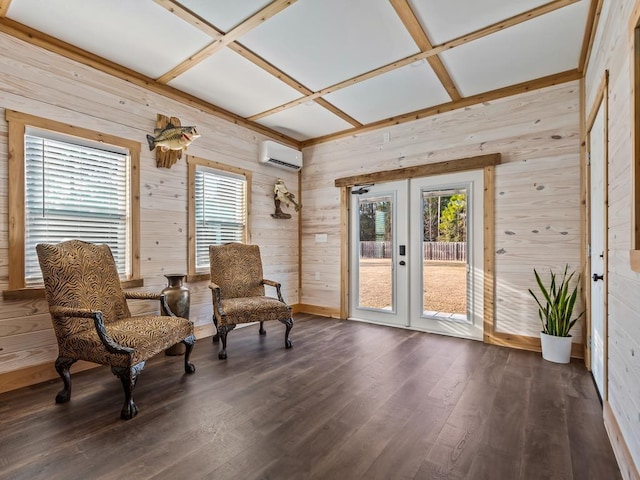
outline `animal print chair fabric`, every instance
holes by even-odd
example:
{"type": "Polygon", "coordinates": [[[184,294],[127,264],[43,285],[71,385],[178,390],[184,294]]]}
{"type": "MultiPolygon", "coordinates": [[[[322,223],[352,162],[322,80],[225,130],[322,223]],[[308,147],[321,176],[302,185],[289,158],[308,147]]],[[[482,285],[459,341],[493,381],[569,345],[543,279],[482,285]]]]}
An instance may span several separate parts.
{"type": "Polygon", "coordinates": [[[64,389],[57,394],[56,403],[63,403],[70,399],[71,390],[70,367],[77,359],[110,366],[114,374],[120,378],[124,389],[125,401],[120,418],[129,419],[136,415],[137,408],[131,396],[138,376],[144,368],[146,360],[180,342],[186,345],[184,364],[186,374],[196,371],[189,358],[195,342],[193,323],[186,319],[177,317],[171,313],[163,295],[145,292],[127,292],[122,289],[117,270],[111,251],[107,245],[97,245],[76,240],[72,240],[56,244],[38,244],[36,249],[44,281],[46,296],[60,352],[54,366],[64,382],[64,389]],[[132,317],[126,299],[160,300],[160,308],[165,315],[145,315],[132,317]]]}
{"type": "Polygon", "coordinates": [[[212,290],[213,308],[213,319],[217,332],[213,339],[215,343],[220,339],[222,343],[218,356],[221,360],[227,358],[227,334],[238,324],[256,322],[260,322],[259,335],[266,335],[263,322],[277,319],[286,326],[285,335],[285,348],[292,348],[292,343],[289,336],[293,323],[290,306],[285,303],[281,294],[281,283],[264,279],[260,251],[258,246],[235,243],[230,243],[225,245],[209,246],[211,283],[208,287],[212,290]],[[265,296],[265,284],[276,289],[277,298],[265,296]]]}

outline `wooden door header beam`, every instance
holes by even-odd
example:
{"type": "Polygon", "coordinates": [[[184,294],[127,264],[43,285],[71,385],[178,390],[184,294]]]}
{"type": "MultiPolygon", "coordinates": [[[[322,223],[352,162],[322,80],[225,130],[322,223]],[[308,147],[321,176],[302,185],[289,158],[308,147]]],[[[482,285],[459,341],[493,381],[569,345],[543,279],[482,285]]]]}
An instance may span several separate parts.
{"type": "Polygon", "coordinates": [[[430,164],[426,164],[372,173],[340,178],[335,180],[335,187],[352,187],[356,185],[380,183],[404,179],[424,177],[434,175],[480,169],[489,166],[494,166],[501,163],[501,153],[495,153],[447,161],[430,164]]]}

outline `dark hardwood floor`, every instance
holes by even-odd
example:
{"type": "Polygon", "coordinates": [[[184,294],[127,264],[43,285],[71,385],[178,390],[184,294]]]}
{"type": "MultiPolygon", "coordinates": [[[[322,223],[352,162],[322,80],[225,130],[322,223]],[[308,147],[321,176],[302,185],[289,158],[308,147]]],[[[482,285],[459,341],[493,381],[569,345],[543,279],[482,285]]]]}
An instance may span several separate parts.
{"type": "Polygon", "coordinates": [[[293,350],[284,350],[284,326],[276,322],[264,324],[269,335],[259,338],[256,325],[229,333],[228,360],[220,361],[210,338],[198,340],[192,358],[198,371],[193,375],[183,375],[183,357],[158,356],[148,363],[133,394],[140,411],[132,421],[120,421],[119,414],[123,398],[120,382],[104,367],[72,375],[73,387],[71,402],[57,406],[53,400],[62,383],[56,380],[0,395],[0,478],[5,479],[346,479],[489,479],[493,480],[574,479],[611,480],[621,478],[603,425],[602,410],[591,377],[580,360],[563,366],[543,361],[540,354],[485,345],[477,342],[361,323],[298,315],[292,332],[293,350]]]}

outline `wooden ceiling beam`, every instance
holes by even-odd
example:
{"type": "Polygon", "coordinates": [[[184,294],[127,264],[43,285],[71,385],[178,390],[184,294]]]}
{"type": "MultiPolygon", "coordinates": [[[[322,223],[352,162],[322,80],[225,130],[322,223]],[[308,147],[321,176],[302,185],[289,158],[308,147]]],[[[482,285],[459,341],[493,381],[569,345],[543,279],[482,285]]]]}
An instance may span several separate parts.
{"type": "MultiPolygon", "coordinates": [[[[306,97],[313,94],[314,92],[267,61],[237,41],[233,41],[227,45],[228,48],[262,69],[297,91],[306,97]]],[[[157,3],[186,22],[215,39],[224,36],[224,32],[219,30],[194,12],[181,5],[175,0],[153,0],[157,3]]],[[[356,127],[362,126],[362,124],[350,116],[327,101],[319,98],[316,102],[339,117],[356,127]]]]}
{"type": "Polygon", "coordinates": [[[10,4],[11,4],[11,0],[0,0],[0,18],[6,17],[10,4]]]}
{"type": "MultiPolygon", "coordinates": [[[[167,83],[191,68],[235,41],[240,37],[291,5],[298,0],[275,0],[228,32],[218,37],[214,41],[179,64],[158,78],[157,81],[161,83],[167,83]]],[[[181,14],[185,11],[184,7],[181,7],[181,14]]]]}
{"type": "MultiPolygon", "coordinates": [[[[308,101],[313,100],[317,103],[349,123],[355,127],[363,125],[326,100],[319,98],[309,98],[314,92],[280,70],[267,61],[238,42],[232,42],[228,47],[245,58],[286,84],[301,93],[308,101]]],[[[246,119],[250,121],[255,121],[250,118],[246,119]]]]}
{"type": "MultiPolygon", "coordinates": [[[[302,97],[286,104],[246,119],[200,99],[98,56],[14,21],[4,17],[12,0],[0,0],[0,31],[26,42],[53,52],[147,89],[153,92],[181,102],[294,147],[308,146],[430,116],[475,104],[577,79],[581,77],[581,70],[577,69],[461,99],[372,123],[363,125],[322,98],[322,96],[417,61],[435,56],[442,52],[575,3],[581,0],[555,0],[536,8],[434,47],[415,55],[410,56],[316,92],[310,90],[237,42],[231,41],[227,46],[251,61],[301,93],[302,97]],[[258,124],[254,120],[311,100],[315,101],[355,127],[354,128],[302,142],[258,124]]],[[[173,0],[154,0],[160,5],[214,38],[224,38],[224,33],[173,0]]],[[[589,36],[591,44],[603,0],[596,0],[597,8],[592,7],[595,17],[589,36]]],[[[235,28],[247,23],[247,31],[268,17],[261,20],[255,16],[235,28]],[[248,23],[252,18],[254,23],[248,23]]],[[[271,2],[262,12],[277,4],[282,9],[297,0],[271,2]]]]}
{"type": "Polygon", "coordinates": [[[417,120],[470,106],[532,91],[580,79],[583,75],[575,69],[529,81],[464,98],[458,101],[454,101],[423,109],[365,125],[363,127],[350,129],[301,142],[302,148],[350,136],[359,135],[372,131],[417,120]]]}
{"type": "Polygon", "coordinates": [[[462,45],[527,21],[552,12],[564,7],[574,4],[582,0],[554,0],[550,2],[522,13],[467,34],[446,42],[439,46],[434,48],[432,52],[426,53],[437,54],[449,49],[462,45]]]}
{"type": "MultiPolygon", "coordinates": [[[[422,53],[433,49],[433,46],[407,0],[389,0],[394,9],[422,53]]],[[[438,55],[434,55],[426,59],[441,83],[453,101],[460,100],[462,97],[449,73],[438,55]]]]}
{"type": "Polygon", "coordinates": [[[243,45],[238,42],[233,42],[227,47],[244,58],[248,60],[290,87],[296,90],[303,95],[307,95],[314,92],[270,63],[243,45]]]}
{"type": "Polygon", "coordinates": [[[318,104],[336,115],[348,123],[355,127],[361,127],[364,125],[358,121],[326,100],[322,98],[318,98],[314,100],[318,104]]]}
{"type": "Polygon", "coordinates": [[[203,100],[167,85],[158,83],[153,79],[96,55],[7,18],[0,18],[0,32],[10,35],[25,42],[54,53],[113,76],[157,94],[167,97],[240,126],[244,127],[273,139],[294,147],[299,147],[300,142],[290,137],[245,119],[203,100]]]}
{"type": "Polygon", "coordinates": [[[182,5],[175,0],[152,0],[157,4],[161,6],[187,23],[209,36],[213,39],[216,40],[223,36],[224,32],[215,27],[191,10],[182,5]]]}
{"type": "Polygon", "coordinates": [[[404,58],[381,67],[351,78],[308,95],[249,117],[248,120],[254,121],[304,103],[310,100],[314,100],[328,94],[405,66],[420,60],[432,57],[452,48],[462,45],[524,22],[580,1],[581,0],[556,0],[491,25],[436,46],[429,50],[413,55],[404,58]]]}
{"type": "MultiPolygon", "coordinates": [[[[238,42],[232,42],[227,46],[230,49],[277,78],[281,81],[304,95],[308,95],[313,93],[312,91],[249,49],[238,42]]],[[[184,7],[175,0],[153,0],[157,3],[186,22],[215,39],[224,35],[224,32],[216,28],[194,12],[184,7]]]]}

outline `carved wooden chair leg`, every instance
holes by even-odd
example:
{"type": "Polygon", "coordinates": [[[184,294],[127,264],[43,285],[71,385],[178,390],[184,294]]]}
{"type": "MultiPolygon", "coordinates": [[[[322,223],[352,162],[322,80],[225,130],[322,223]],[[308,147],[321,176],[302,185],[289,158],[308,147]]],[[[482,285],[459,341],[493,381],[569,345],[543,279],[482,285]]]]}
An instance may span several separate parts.
{"type": "Polygon", "coordinates": [[[227,359],[226,345],[227,347],[227,333],[234,329],[236,325],[234,324],[229,325],[222,325],[218,327],[218,330],[221,341],[221,347],[218,354],[218,359],[227,359]]]}
{"type": "Polygon", "coordinates": [[[72,364],[76,362],[76,360],[68,357],[58,357],[55,362],[55,369],[62,379],[64,386],[62,390],[57,394],[55,399],[56,403],[64,403],[70,401],[71,391],[71,385],[70,368],[72,364]]]}
{"type": "Polygon", "coordinates": [[[185,350],[184,363],[185,373],[190,374],[195,372],[195,367],[189,360],[196,340],[194,335],[190,335],[181,342],[186,346],[185,350]]]}
{"type": "Polygon", "coordinates": [[[138,410],[133,400],[133,391],[138,377],[144,368],[146,362],[143,361],[131,367],[112,367],[111,369],[114,374],[120,379],[124,389],[125,399],[120,417],[124,420],[128,420],[136,416],[138,410]]]}
{"type": "Polygon", "coordinates": [[[285,325],[286,325],[285,336],[285,348],[287,349],[292,348],[293,344],[289,337],[289,334],[293,326],[293,320],[294,319],[290,318],[285,320],[281,320],[279,321],[285,325]]]}
{"type": "Polygon", "coordinates": [[[263,335],[262,336],[266,335],[266,330],[264,328],[264,323],[262,320],[260,323],[259,335],[263,335]]]}
{"type": "Polygon", "coordinates": [[[216,318],[214,314],[213,319],[214,326],[216,327],[216,332],[213,336],[212,339],[213,343],[217,343],[219,341],[220,335],[219,337],[218,327],[218,323],[216,318]]]}

